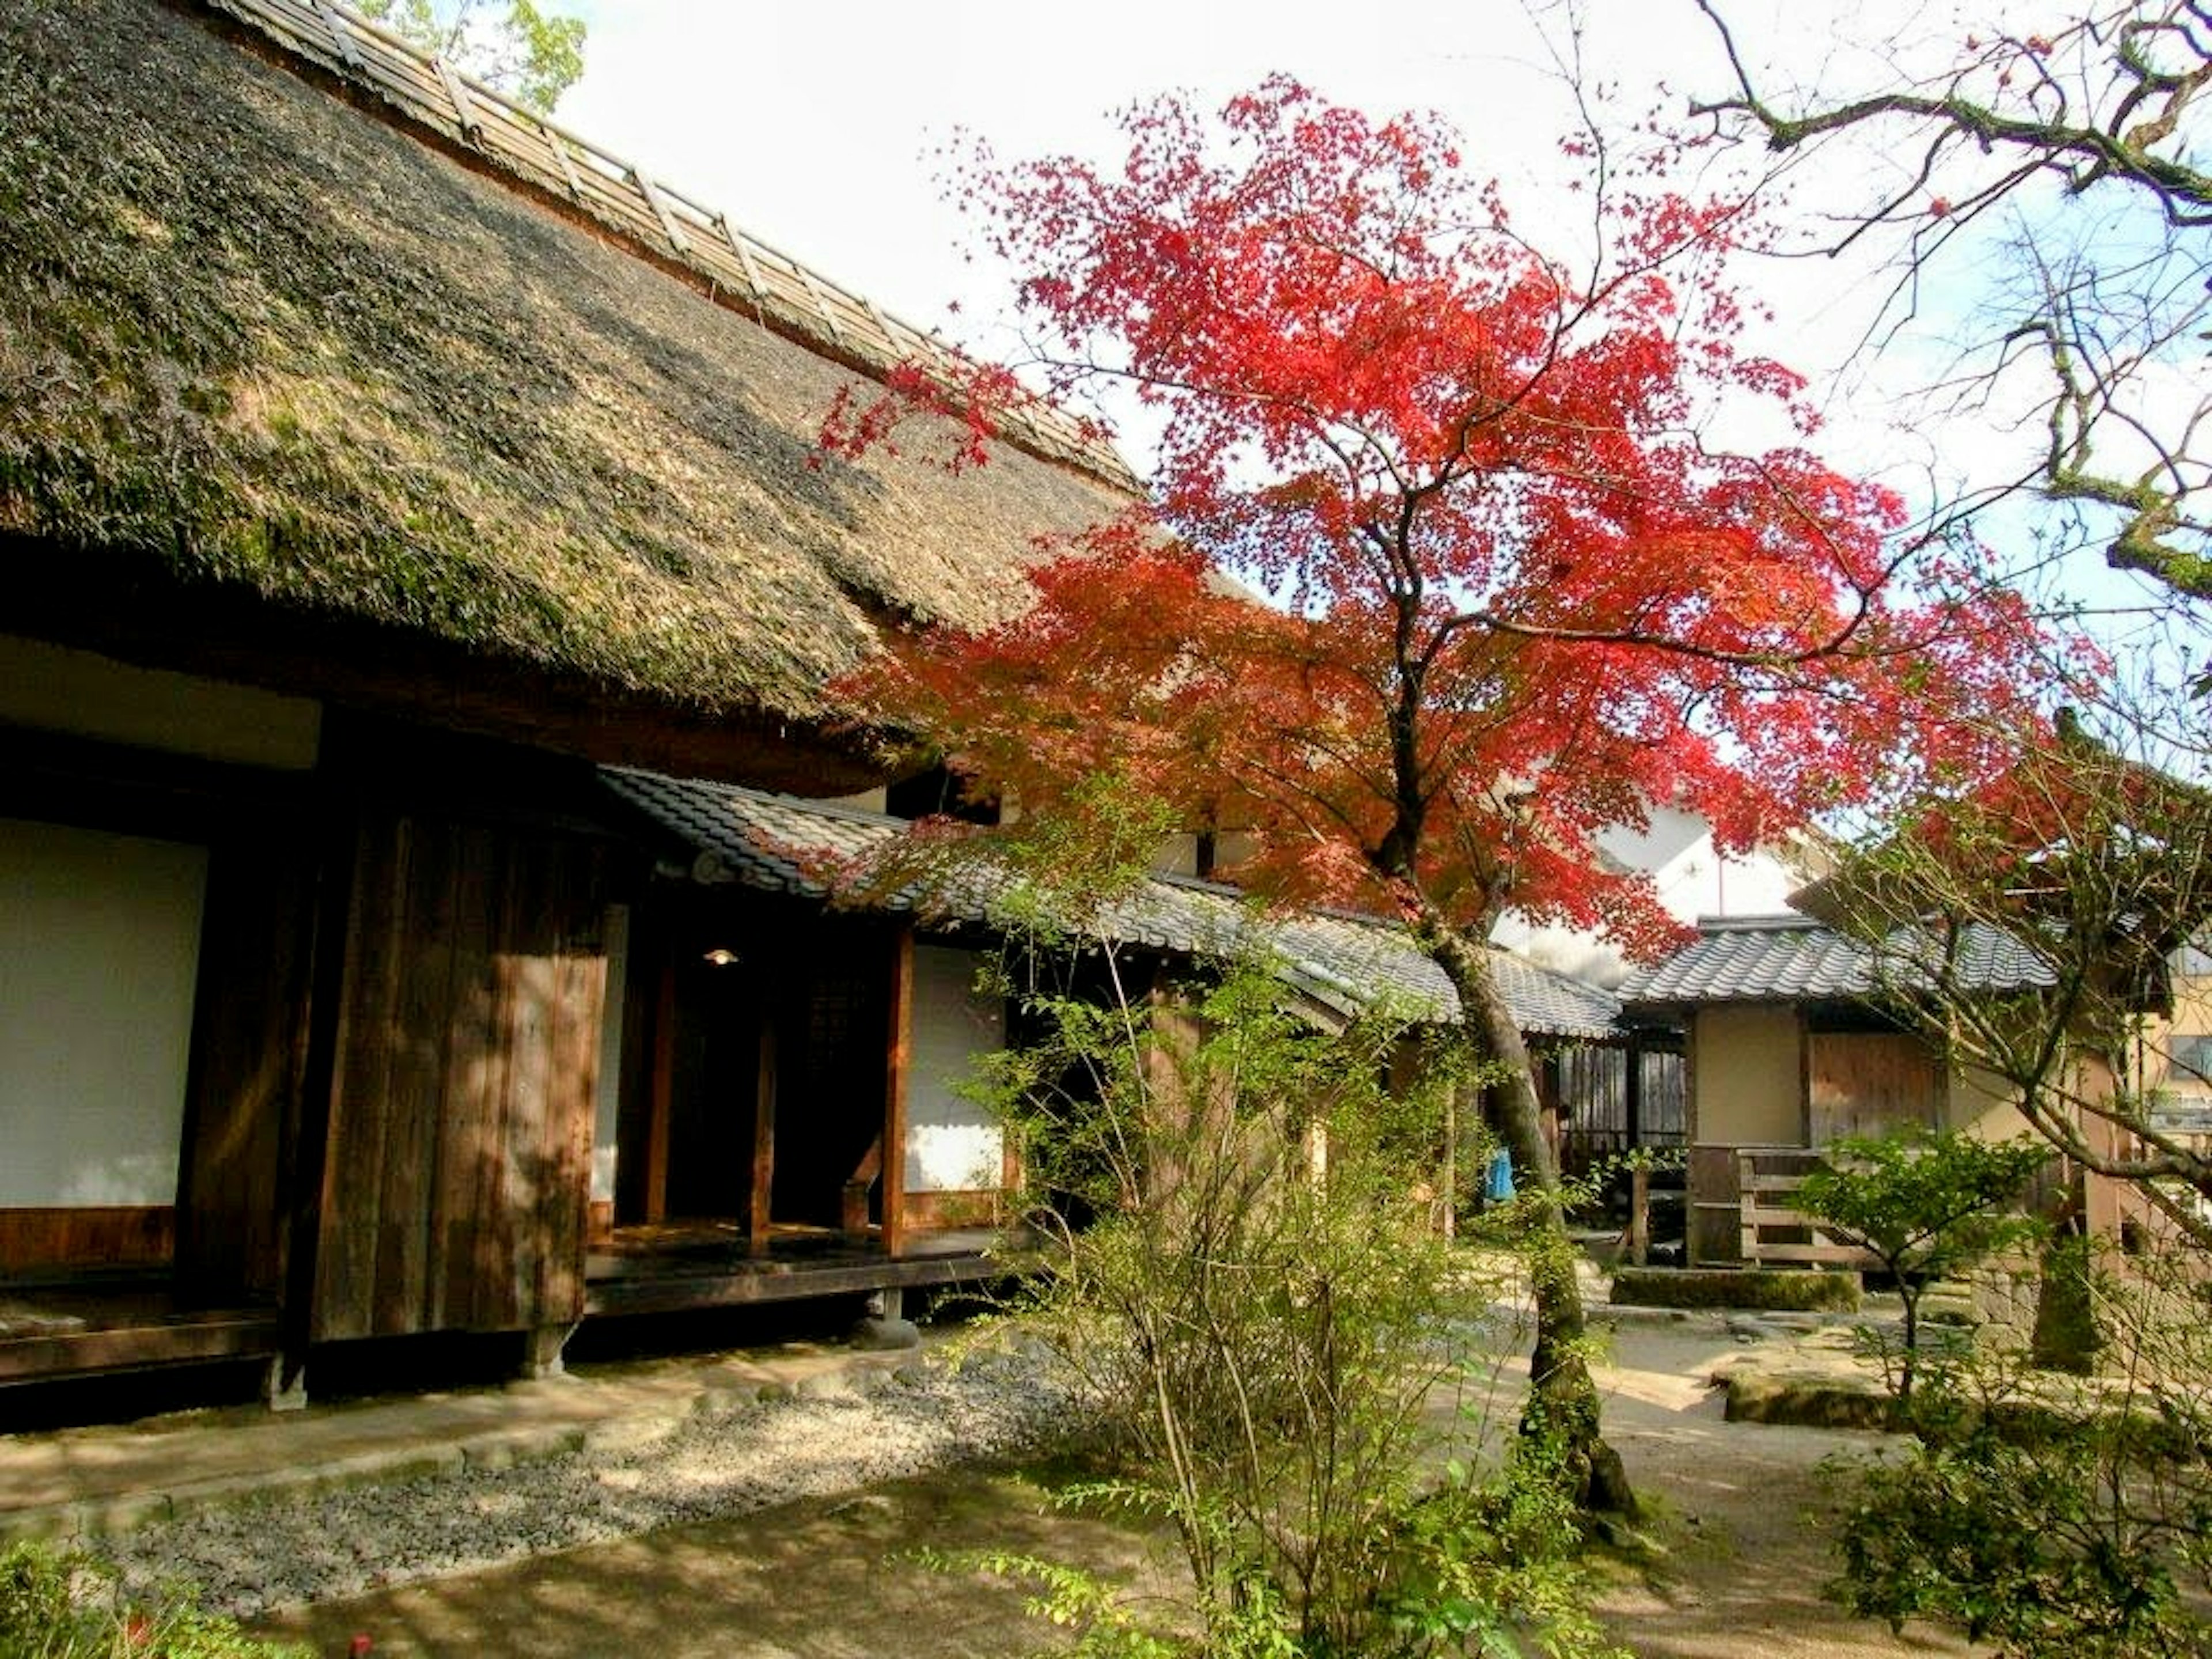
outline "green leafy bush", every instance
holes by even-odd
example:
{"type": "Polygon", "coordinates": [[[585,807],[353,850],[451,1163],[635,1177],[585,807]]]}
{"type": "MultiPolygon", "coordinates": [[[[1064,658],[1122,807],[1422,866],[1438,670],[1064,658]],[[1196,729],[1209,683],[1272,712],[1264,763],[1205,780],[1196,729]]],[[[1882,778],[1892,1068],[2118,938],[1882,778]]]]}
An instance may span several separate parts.
{"type": "Polygon", "coordinates": [[[1180,1545],[1188,1597],[1167,1609],[1139,1605],[1066,1565],[1005,1553],[963,1559],[1031,1586],[1037,1611],[1073,1634],[1077,1653],[1123,1659],[1246,1659],[1518,1651],[1522,1636],[1559,1656],[1605,1651],[1583,1611],[1574,1507],[1541,1435],[1486,1463],[1477,1417],[1431,1413],[1439,1390],[1484,1391],[1489,1360],[1479,1349],[1486,1288],[1432,1223],[1431,1200],[1456,1068],[1451,1051],[1419,1048],[1415,1028],[1382,1010],[1327,1027],[1300,1017],[1267,961],[1227,961],[1170,970],[1092,924],[1159,839],[1121,796],[1102,790],[1079,844],[1050,840],[1029,852],[1033,880],[1006,974],[1024,1039],[1002,1054],[975,1089],[1022,1147],[1028,1216],[1050,1244],[1027,1315],[1088,1386],[1113,1475],[1073,1495],[1154,1520],[1180,1545]]]}
{"type": "Polygon", "coordinates": [[[309,1659],[308,1650],[249,1638],[229,1618],[204,1611],[190,1595],[177,1590],[151,1607],[132,1607],[122,1597],[111,1573],[82,1555],[60,1553],[42,1545],[21,1541],[0,1552],[0,1659],[309,1659]]]}
{"type": "Polygon", "coordinates": [[[1921,1358],[1920,1303],[1929,1279],[1960,1271],[2035,1235],[2035,1221],[2013,1209],[2030,1179],[2051,1155],[2039,1141],[1990,1142],[1963,1133],[1935,1133],[1920,1130],[1877,1138],[1841,1138],[1827,1148],[1828,1164],[1807,1176],[1797,1194],[1798,1205],[1832,1233],[1872,1253],[1895,1281],[1904,1306],[1902,1340],[1897,1350],[1879,1349],[1885,1373],[1902,1407],[1910,1405],[1921,1358]]]}
{"type": "Polygon", "coordinates": [[[2100,1328],[2108,1334],[2107,1370],[2095,1378],[2034,1370],[2017,1353],[1965,1354],[1931,1375],[1910,1417],[1917,1442],[1905,1455],[1846,1468],[1850,1490],[1838,1534],[1842,1573],[1835,1591],[1856,1613],[1899,1625],[1920,1617],[1954,1626],[2007,1659],[2156,1659],[2212,1652],[2212,1336],[2204,1322],[2206,1264],[2198,1251],[2181,1250],[2087,1275],[2100,1328]]]}

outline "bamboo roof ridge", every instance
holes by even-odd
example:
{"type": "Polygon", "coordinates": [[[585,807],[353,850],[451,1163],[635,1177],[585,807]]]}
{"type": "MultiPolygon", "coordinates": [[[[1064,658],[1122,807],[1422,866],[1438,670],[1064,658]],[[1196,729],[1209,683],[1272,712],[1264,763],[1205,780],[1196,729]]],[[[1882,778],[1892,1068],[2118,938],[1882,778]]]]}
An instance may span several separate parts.
{"type": "MultiPolygon", "coordinates": [[[[435,716],[608,760],[684,767],[830,793],[863,782],[787,765],[774,752],[815,732],[818,754],[852,752],[823,687],[872,651],[886,623],[984,624],[1012,613],[1040,544],[1126,510],[1130,493],[1091,470],[994,440],[990,465],[953,473],[915,456],[826,457],[817,437],[856,357],[706,295],[707,283],[560,206],[334,83],[293,46],[231,21],[245,0],[183,7],[156,0],[10,0],[0,8],[0,629],[372,705],[402,681],[435,716]],[[736,722],[759,738],[741,761],[724,734],[736,722]]],[[[503,117],[454,76],[486,133],[503,117]]],[[[945,422],[947,453],[967,434],[945,422]]]]}
{"type": "MultiPolygon", "coordinates": [[[[337,0],[208,0],[208,3],[265,34],[285,49],[362,87],[443,137],[456,138],[507,171],[559,195],[616,231],[685,264],[743,302],[879,374],[908,363],[922,366],[949,389],[959,384],[964,354],[734,225],[726,213],[698,202],[676,186],[524,106],[337,0]]],[[[1005,415],[1003,436],[1044,457],[1078,465],[1120,487],[1137,489],[1137,477],[1109,444],[1067,411],[1042,401],[1005,415]]]]}

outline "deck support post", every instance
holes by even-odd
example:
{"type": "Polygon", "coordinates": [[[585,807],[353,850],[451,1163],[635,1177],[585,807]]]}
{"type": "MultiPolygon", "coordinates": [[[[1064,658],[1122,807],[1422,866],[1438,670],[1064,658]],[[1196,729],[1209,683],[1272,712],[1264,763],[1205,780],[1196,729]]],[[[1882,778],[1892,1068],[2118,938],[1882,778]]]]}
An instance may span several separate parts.
{"type": "Polygon", "coordinates": [[[753,1257],[767,1257],[771,1249],[778,1080],[775,1012],[772,1007],[763,1010],[757,1060],[750,1176],[748,1192],[747,1253],[753,1257]]]}
{"type": "Polygon", "coordinates": [[[534,1327],[522,1333],[522,1352],[518,1374],[525,1381],[543,1381],[563,1375],[562,1348],[580,1322],[571,1322],[534,1327]]]}
{"type": "Polygon", "coordinates": [[[915,964],[915,930],[910,923],[899,927],[892,940],[886,1062],[885,1100],[880,1180],[882,1211],[881,1236],[885,1255],[896,1260],[905,1247],[905,1174],[915,964]]]}
{"type": "Polygon", "coordinates": [[[868,1297],[866,1311],[850,1333],[851,1346],[861,1350],[896,1350],[919,1346],[921,1339],[917,1326],[902,1316],[902,1288],[890,1285],[872,1292],[868,1297]]]}
{"type": "Polygon", "coordinates": [[[653,1048],[645,1159],[647,1170],[643,1203],[644,1220],[656,1224],[665,1219],[676,1057],[677,973],[672,957],[662,964],[653,1018],[653,1048]]]}
{"type": "Polygon", "coordinates": [[[283,1352],[270,1357],[264,1381],[263,1394],[267,1408],[275,1413],[304,1409],[308,1401],[305,1382],[305,1363],[293,1363],[283,1352]]]}

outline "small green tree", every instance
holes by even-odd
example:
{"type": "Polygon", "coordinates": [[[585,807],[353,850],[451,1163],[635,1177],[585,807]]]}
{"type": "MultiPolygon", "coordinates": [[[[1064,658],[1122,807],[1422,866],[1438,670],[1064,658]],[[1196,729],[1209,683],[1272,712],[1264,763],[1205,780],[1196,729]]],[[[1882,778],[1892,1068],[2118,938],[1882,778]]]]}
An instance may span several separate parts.
{"type": "Polygon", "coordinates": [[[1079,1651],[1119,1656],[1344,1656],[1517,1651],[1522,1632],[1563,1656],[1608,1651],[1583,1607],[1576,1510],[1540,1442],[1510,1454],[1503,1473],[1482,1466],[1478,1420],[1448,1410],[1455,1389],[1478,1395],[1482,1291],[1415,1193],[1434,1174],[1450,1056],[1437,1054],[1410,1088],[1401,1058],[1409,1028],[1382,1010],[1333,1030],[1304,1020],[1264,957],[1169,967],[1116,944],[1115,905],[1143,902],[1138,882],[1164,826],[1113,784],[1094,786],[1079,833],[1057,816],[990,843],[1020,877],[999,917],[1018,941],[1006,965],[1023,1040],[998,1057],[976,1087],[1021,1147],[1028,1215],[1048,1243],[1029,1316],[1081,1378],[1103,1426],[1109,1474],[1077,1494],[1164,1522],[1187,1564],[1189,1602],[1158,1621],[1066,1565],[997,1553],[966,1563],[1029,1582],[1048,1615],[1081,1632],[1079,1651]]]}
{"type": "Polygon", "coordinates": [[[580,19],[540,9],[535,0],[504,0],[503,10],[489,0],[357,0],[362,15],[386,26],[416,45],[451,61],[482,82],[540,114],[550,112],[568,89],[582,76],[586,25],[580,19]]]}
{"type": "Polygon", "coordinates": [[[2028,1370],[2027,1354],[1978,1351],[1929,1385],[1908,1453],[1858,1467],[1837,1535],[1843,1574],[1834,1589],[1854,1612],[1899,1626],[1915,1617],[1954,1626],[2005,1659],[2135,1659],[2212,1652],[2212,1328],[2205,1320],[2204,1260],[2187,1246],[2080,1267],[2108,1340],[2101,1374],[2089,1377],[2028,1370]]]}
{"type": "Polygon", "coordinates": [[[1910,1407],[1918,1363],[1921,1301],[1929,1280],[1966,1268],[2032,1234],[2034,1220],[2008,1208],[2050,1155],[2047,1147],[2032,1141],[1990,1142],[1963,1133],[1934,1133],[1923,1131],[1881,1138],[1846,1137],[1830,1145],[1827,1164],[1808,1176],[1798,1194],[1799,1206],[1835,1235],[1872,1253],[1895,1281],[1904,1308],[1903,1332],[1893,1368],[1885,1350],[1885,1367],[1901,1407],[1910,1407]]]}

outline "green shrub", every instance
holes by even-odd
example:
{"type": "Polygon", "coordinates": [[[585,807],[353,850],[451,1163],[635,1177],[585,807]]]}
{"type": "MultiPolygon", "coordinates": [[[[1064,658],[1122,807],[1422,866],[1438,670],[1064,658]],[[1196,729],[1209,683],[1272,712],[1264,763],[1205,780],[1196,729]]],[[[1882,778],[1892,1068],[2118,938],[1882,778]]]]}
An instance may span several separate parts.
{"type": "Polygon", "coordinates": [[[1853,1312],[1860,1306],[1863,1293],[1856,1273],[1813,1270],[1633,1268],[1622,1267],[1613,1273],[1610,1298],[1619,1304],[1661,1308],[1853,1312]]]}
{"type": "Polygon", "coordinates": [[[111,1573],[82,1555],[61,1553],[39,1543],[18,1542],[0,1552],[0,1659],[309,1659],[308,1650],[250,1638],[229,1618],[204,1611],[185,1591],[173,1591],[152,1606],[135,1607],[125,1601],[111,1573]]]}
{"type": "Polygon", "coordinates": [[[1906,1131],[1880,1138],[1841,1137],[1826,1149],[1830,1162],[1808,1176],[1797,1193],[1798,1208],[1818,1218],[1827,1231],[1872,1253],[1896,1282],[1904,1312],[1901,1344],[1876,1346],[1885,1375],[1902,1406],[1909,1406],[1921,1358],[1920,1302],[1929,1281],[1964,1269],[2034,1236],[2038,1224],[2014,1207],[2028,1182],[2051,1156],[2049,1146],[2038,1139],[1992,1143],[1960,1132],[1906,1131]]]}
{"type": "Polygon", "coordinates": [[[1161,833],[1104,787],[1092,798],[1083,842],[1010,847],[1034,883],[1027,904],[997,919],[1024,947],[1009,955],[1005,990],[1018,1001],[1025,1041],[991,1057],[970,1088],[1024,1150],[1024,1212],[1046,1242],[1026,1315],[1087,1388],[1113,1474],[1070,1498],[1145,1516],[1175,1537],[1187,1572],[1171,1604],[1137,1602],[1068,1565],[1011,1553],[963,1559],[1030,1586],[1037,1609],[1074,1636],[1074,1652],[1122,1659],[1404,1659],[1471,1650],[1575,1656],[1607,1651],[1584,1608],[1577,1522],[1551,1437],[1530,1435],[1498,1466],[1480,1460],[1476,1419],[1441,1431],[1425,1408],[1440,1387],[1482,1387],[1484,1288],[1433,1224],[1425,1192],[1436,1177],[1450,1091],[1464,1081],[1464,1061],[1433,1048],[1408,1066],[1416,1023],[1378,1009],[1333,1030],[1298,1018],[1269,961],[1231,959],[1167,971],[1096,923],[1100,909],[1127,894],[1161,833]]]}
{"type": "Polygon", "coordinates": [[[1854,1611],[1900,1626],[1909,1617],[1952,1624],[2005,1659],[2148,1659],[2212,1652],[2212,1331],[2204,1322],[2204,1264],[2199,1252],[2183,1249],[2129,1261],[2112,1273],[2079,1254],[2064,1267],[2108,1334],[2106,1371],[2094,1378],[2030,1369],[2020,1354],[1983,1352],[1957,1356],[1930,1375],[1908,1416],[1917,1443],[1902,1455],[1846,1468],[1851,1487],[1837,1537],[1844,1571],[1834,1589],[1854,1611]]]}

